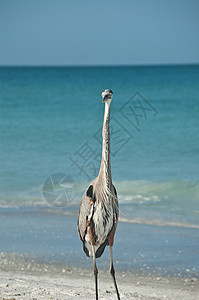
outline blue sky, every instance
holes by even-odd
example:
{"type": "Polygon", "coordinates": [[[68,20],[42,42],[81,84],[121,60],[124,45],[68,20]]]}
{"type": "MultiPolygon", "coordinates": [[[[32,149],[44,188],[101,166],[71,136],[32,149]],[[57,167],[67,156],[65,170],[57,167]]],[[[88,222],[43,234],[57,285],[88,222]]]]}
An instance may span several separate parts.
{"type": "Polygon", "coordinates": [[[199,63],[199,1],[195,0],[127,0],[122,1],[104,0],[99,1],[91,0],[0,0],[0,65],[121,65],[195,63],[199,63]]]}

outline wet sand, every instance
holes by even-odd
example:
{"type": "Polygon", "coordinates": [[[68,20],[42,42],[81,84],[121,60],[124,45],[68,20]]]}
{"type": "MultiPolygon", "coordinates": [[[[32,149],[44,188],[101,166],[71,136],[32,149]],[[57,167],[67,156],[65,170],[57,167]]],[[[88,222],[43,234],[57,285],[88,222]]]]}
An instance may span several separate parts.
{"type": "MultiPolygon", "coordinates": [[[[32,258],[23,257],[25,255],[1,253],[0,256],[0,300],[13,299],[19,300],[59,299],[95,299],[95,295],[93,274],[91,269],[87,269],[55,264],[49,261],[43,262],[36,261],[32,258]]],[[[166,277],[146,274],[142,274],[125,271],[116,271],[116,275],[121,297],[121,299],[127,299],[158,300],[163,299],[172,300],[197,300],[199,293],[199,280],[196,278],[184,278],[166,277]]],[[[108,270],[99,270],[99,299],[117,299],[111,277],[108,270]]]]}

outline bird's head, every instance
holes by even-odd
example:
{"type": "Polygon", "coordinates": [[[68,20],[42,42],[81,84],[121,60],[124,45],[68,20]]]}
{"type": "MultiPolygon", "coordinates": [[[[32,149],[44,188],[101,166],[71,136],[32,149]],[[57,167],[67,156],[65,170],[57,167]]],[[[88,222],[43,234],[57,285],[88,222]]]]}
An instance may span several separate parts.
{"type": "Polygon", "coordinates": [[[103,99],[102,98],[102,102],[106,103],[106,102],[110,103],[112,99],[113,93],[110,89],[107,89],[103,91],[101,95],[103,99]]]}

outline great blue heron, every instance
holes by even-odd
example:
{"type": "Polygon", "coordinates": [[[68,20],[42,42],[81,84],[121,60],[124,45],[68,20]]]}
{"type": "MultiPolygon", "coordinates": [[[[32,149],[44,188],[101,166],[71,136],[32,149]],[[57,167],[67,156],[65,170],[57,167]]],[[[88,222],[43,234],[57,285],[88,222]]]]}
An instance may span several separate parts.
{"type": "Polygon", "coordinates": [[[113,253],[112,249],[114,240],[114,237],[117,225],[119,212],[117,193],[112,181],[111,173],[110,152],[110,132],[109,128],[110,118],[110,110],[113,92],[107,88],[102,94],[103,100],[101,101],[105,103],[104,119],[103,123],[102,136],[103,140],[101,165],[98,177],[94,179],[86,190],[81,200],[78,219],[78,230],[80,238],[83,244],[83,249],[87,256],[93,256],[94,270],[96,294],[96,300],[98,299],[98,282],[97,278],[98,272],[96,264],[96,259],[102,255],[106,246],[109,245],[110,249],[110,272],[112,276],[118,299],[120,300],[119,291],[118,291],[113,263],[113,253]]]}

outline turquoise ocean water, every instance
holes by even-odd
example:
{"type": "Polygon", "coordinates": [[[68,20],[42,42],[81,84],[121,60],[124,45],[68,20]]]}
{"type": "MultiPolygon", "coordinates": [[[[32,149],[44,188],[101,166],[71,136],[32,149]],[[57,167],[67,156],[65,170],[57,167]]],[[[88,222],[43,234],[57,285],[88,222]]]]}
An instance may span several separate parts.
{"type": "Polygon", "coordinates": [[[134,223],[164,226],[197,230],[199,229],[199,65],[191,66],[124,67],[73,67],[0,68],[0,153],[1,157],[0,180],[0,200],[1,212],[22,208],[28,210],[47,207],[73,213],[77,211],[81,196],[90,181],[97,176],[100,164],[101,146],[101,129],[104,109],[104,105],[101,101],[101,92],[106,88],[111,88],[114,92],[111,111],[111,130],[112,176],[119,195],[120,209],[120,216],[122,223],[134,223]]]}
{"type": "Polygon", "coordinates": [[[0,205],[12,205],[16,206],[27,205],[48,204],[42,194],[42,187],[49,176],[59,173],[70,175],[77,185],[77,193],[74,200],[78,202],[82,192],[86,186],[97,174],[100,164],[101,147],[100,140],[104,106],[101,102],[101,92],[106,88],[111,88],[114,93],[112,104],[112,176],[118,191],[121,204],[128,207],[120,217],[131,217],[131,212],[134,217],[151,221],[155,220],[176,221],[199,225],[199,80],[199,66],[178,66],[168,67],[125,67],[89,68],[0,68],[0,103],[1,107],[0,114],[1,165],[0,174],[0,205]],[[145,106],[145,111],[138,107],[145,106]]]}

